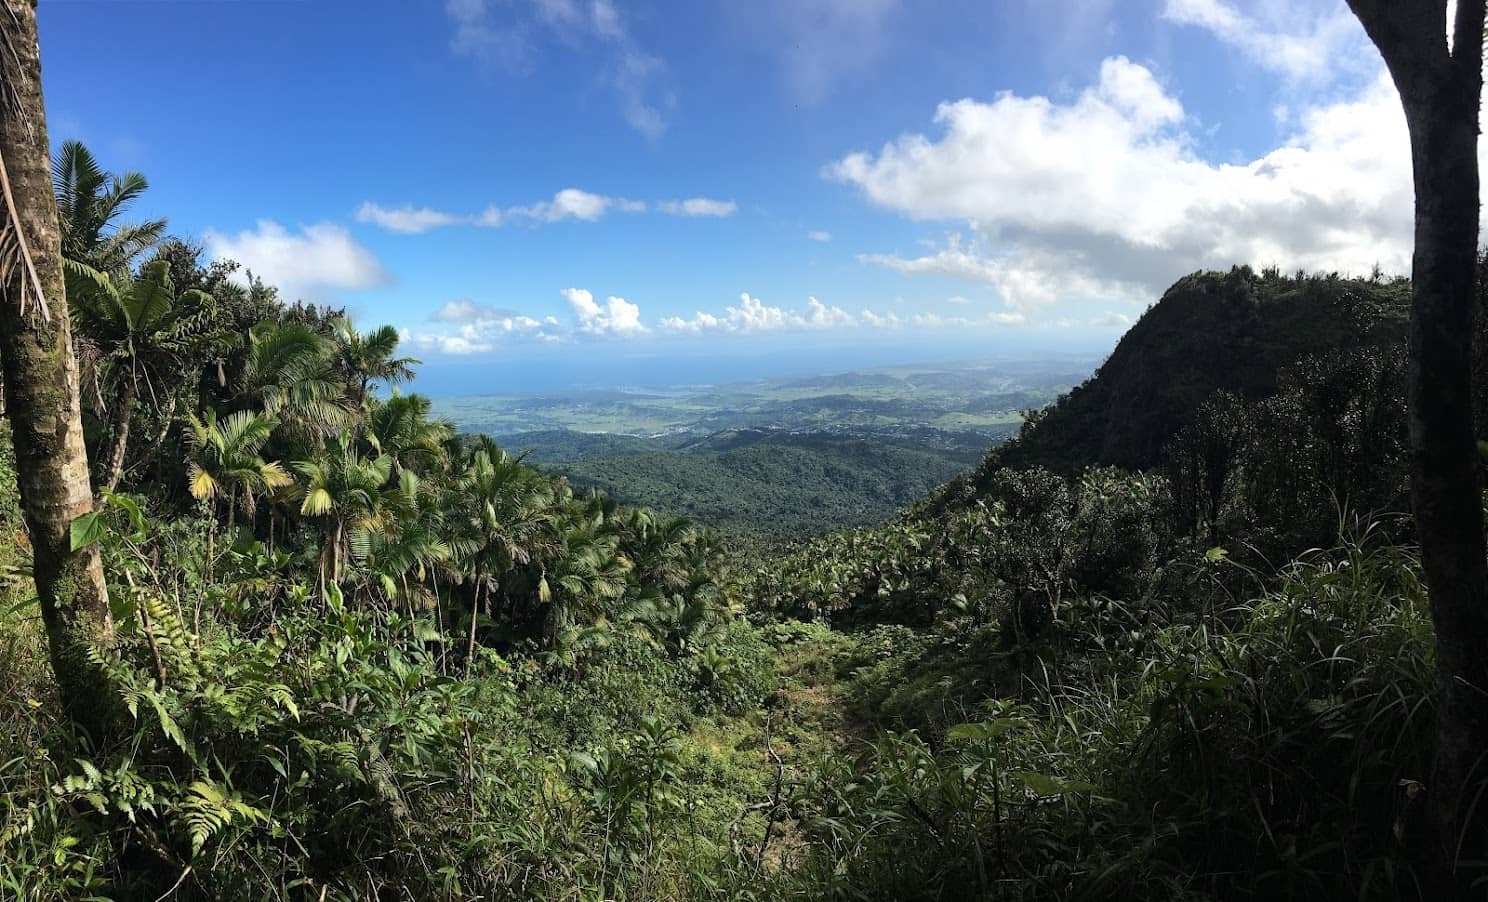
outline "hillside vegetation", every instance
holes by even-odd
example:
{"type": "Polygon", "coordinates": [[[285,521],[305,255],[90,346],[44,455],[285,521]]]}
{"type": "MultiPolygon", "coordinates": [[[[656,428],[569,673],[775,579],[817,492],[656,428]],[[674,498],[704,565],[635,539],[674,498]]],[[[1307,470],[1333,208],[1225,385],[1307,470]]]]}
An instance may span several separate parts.
{"type": "Polygon", "coordinates": [[[982,473],[1004,466],[1040,465],[1069,475],[1089,466],[1115,466],[1145,470],[1161,463],[1165,447],[1217,390],[1248,400],[1258,400],[1276,391],[1280,372],[1303,356],[1366,346],[1399,346],[1404,340],[1410,297],[1408,283],[1329,276],[1284,277],[1277,273],[1238,268],[1226,273],[1196,273],[1179,280],[1132,326],[1094,375],[1053,403],[1011,443],[995,451],[982,473]]]}
{"type": "MultiPolygon", "coordinates": [[[[782,538],[883,522],[979,460],[980,452],[926,446],[904,439],[862,438],[816,433],[798,434],[773,431],[746,430],[723,432],[702,439],[668,440],[671,449],[615,453],[616,441],[606,440],[607,451],[550,466],[578,488],[598,490],[621,502],[685,515],[720,529],[763,537],[782,538]]],[[[523,436],[517,442],[532,441],[540,462],[543,444],[523,436]]]]}

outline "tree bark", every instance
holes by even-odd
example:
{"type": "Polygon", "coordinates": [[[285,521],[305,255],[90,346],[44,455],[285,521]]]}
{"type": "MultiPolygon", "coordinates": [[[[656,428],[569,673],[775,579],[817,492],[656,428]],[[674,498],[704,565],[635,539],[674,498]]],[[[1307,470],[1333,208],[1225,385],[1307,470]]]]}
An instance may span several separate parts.
{"type": "Polygon", "coordinates": [[[1481,100],[1484,0],[1460,0],[1449,50],[1445,0],[1350,0],[1350,4],[1381,52],[1401,96],[1409,130],[1415,195],[1415,237],[1408,387],[1411,448],[1411,495],[1436,636],[1437,678],[1436,746],[1429,784],[1435,859],[1432,877],[1433,898],[1481,898],[1469,884],[1484,875],[1482,863],[1488,850],[1488,812],[1481,808],[1476,793],[1488,783],[1488,591],[1488,554],[1485,549],[1479,455],[1474,438],[1471,390],[1472,343],[1479,222],[1478,126],[1481,100]]]}
{"type": "Polygon", "coordinates": [[[81,425],[77,365],[73,355],[43,106],[34,0],[0,0],[0,147],[15,207],[0,202],[0,215],[14,214],[34,262],[34,281],[24,262],[14,267],[0,288],[0,365],[8,392],[7,415],[11,421],[22,510],[33,551],[33,572],[61,699],[69,717],[97,740],[107,731],[112,703],[103,674],[89,662],[89,647],[112,636],[107,591],[96,545],[73,553],[70,542],[70,522],[93,509],[89,473],[81,425]],[[33,303],[22,312],[25,285],[39,285],[46,304],[33,303]]]}
{"type": "Polygon", "coordinates": [[[110,446],[107,457],[107,469],[105,475],[105,487],[111,491],[115,489],[123,472],[133,409],[137,395],[138,383],[136,379],[130,378],[123,383],[111,414],[110,446]]]}

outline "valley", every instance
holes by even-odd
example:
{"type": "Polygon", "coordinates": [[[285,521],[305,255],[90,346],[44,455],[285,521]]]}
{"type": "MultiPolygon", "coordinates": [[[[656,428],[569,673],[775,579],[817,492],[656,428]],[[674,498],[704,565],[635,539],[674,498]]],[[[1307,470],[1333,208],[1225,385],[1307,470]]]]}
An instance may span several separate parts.
{"type": "Polygon", "coordinates": [[[579,490],[598,490],[618,501],[688,516],[705,525],[758,538],[790,539],[827,530],[871,525],[892,518],[900,509],[978,463],[990,448],[1017,433],[1026,410],[1041,407],[1080,381],[1098,361],[1073,355],[1048,359],[922,367],[892,367],[711,386],[589,390],[522,396],[477,396],[435,399],[435,410],[464,431],[486,433],[546,470],[564,476],[579,490]]]}

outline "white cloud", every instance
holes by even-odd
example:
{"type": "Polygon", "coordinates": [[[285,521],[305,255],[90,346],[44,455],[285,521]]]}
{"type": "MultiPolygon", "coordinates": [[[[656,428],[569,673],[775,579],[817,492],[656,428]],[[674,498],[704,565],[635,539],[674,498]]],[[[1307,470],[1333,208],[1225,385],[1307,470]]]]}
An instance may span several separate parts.
{"type": "Polygon", "coordinates": [[[725,201],[699,197],[682,200],[662,201],[657,204],[657,209],[670,215],[693,217],[730,217],[737,211],[737,204],[731,200],[725,201]]]}
{"type": "Polygon", "coordinates": [[[561,340],[561,331],[558,319],[549,315],[540,319],[503,308],[479,304],[466,298],[448,301],[432,313],[428,319],[446,326],[430,330],[405,328],[400,330],[403,342],[421,352],[461,355],[489,352],[498,348],[503,340],[526,337],[543,341],[561,340]]]}
{"type": "Polygon", "coordinates": [[[1028,323],[1023,313],[1002,311],[974,316],[945,316],[934,313],[878,313],[868,308],[855,313],[809,296],[801,309],[768,304],[745,291],[737,304],[717,314],[700,310],[690,317],[666,316],[650,327],[643,321],[639,305],[614,295],[601,302],[586,288],[565,288],[560,293],[573,315],[568,325],[553,316],[537,318],[463,299],[448,301],[428,316],[434,327],[401,329],[404,343],[422,353],[464,355],[492,352],[515,340],[561,343],[579,338],[624,340],[644,337],[658,330],[664,334],[688,336],[719,335],[753,335],[863,328],[879,330],[1011,327],[1028,323]]]}
{"type": "Polygon", "coordinates": [[[604,196],[574,188],[568,188],[560,191],[549,201],[522,208],[513,208],[504,212],[502,219],[522,217],[544,222],[555,222],[567,219],[575,219],[588,222],[598,221],[610,208],[619,206],[623,209],[633,209],[633,202],[604,196]]]}
{"type": "Polygon", "coordinates": [[[531,74],[546,44],[560,47],[577,57],[592,58],[597,51],[604,59],[602,79],[615,93],[620,114],[631,127],[651,140],[665,132],[667,115],[676,104],[668,85],[665,61],[643,50],[631,35],[617,6],[610,0],[508,0],[492,4],[484,0],[447,0],[446,12],[456,28],[450,44],[455,54],[468,57],[485,66],[500,68],[517,75],[531,74]]]}
{"type": "Polygon", "coordinates": [[[273,220],[261,219],[254,229],[228,234],[209,229],[203,238],[211,258],[234,260],[269,284],[277,286],[286,297],[315,299],[326,290],[374,288],[391,283],[392,276],[373,253],[355,241],[344,227],[329,222],[303,226],[294,234],[273,220]]]}
{"type": "Polygon", "coordinates": [[[645,334],[650,330],[640,322],[639,306],[620,297],[609,296],[603,306],[595,301],[591,292],[585,289],[568,288],[560,292],[570,305],[577,320],[576,328],[579,332],[591,335],[609,335],[623,337],[631,337],[645,334]]]}
{"type": "Polygon", "coordinates": [[[827,306],[814,297],[808,297],[807,323],[813,328],[831,328],[840,326],[851,325],[855,322],[855,317],[840,308],[833,306],[827,306]]]}
{"type": "Polygon", "coordinates": [[[909,275],[930,275],[991,285],[1009,306],[1020,309],[1049,305],[1059,301],[1097,298],[1138,302],[1146,295],[1141,285],[1102,277],[1095,272],[1082,269],[1084,255],[1075,248],[1062,253],[1030,248],[1016,250],[999,257],[991,256],[963,243],[959,233],[950,233],[943,247],[936,248],[934,253],[911,258],[888,254],[859,254],[859,262],[891,269],[909,275]]]}
{"type": "Polygon", "coordinates": [[[1093,327],[1125,330],[1132,325],[1133,319],[1128,315],[1114,311],[1110,311],[1105,314],[1090,321],[1089,325],[1093,327]]]}
{"type": "Polygon", "coordinates": [[[433,321],[452,323],[468,323],[512,318],[518,316],[514,311],[480,304],[468,299],[455,299],[445,303],[430,316],[433,321]]]}
{"type": "Polygon", "coordinates": [[[437,228],[460,225],[495,228],[511,224],[546,224],[564,221],[597,222],[612,212],[636,214],[645,213],[652,209],[670,215],[693,217],[725,217],[733,215],[738,208],[735,202],[700,197],[662,201],[650,205],[646,201],[599,194],[572,187],[557,191],[551,199],[525,205],[505,207],[491,205],[478,214],[461,214],[408,205],[396,208],[385,207],[374,202],[364,202],[355,213],[357,221],[405,234],[417,234],[437,228]]]}
{"type": "Polygon", "coordinates": [[[692,334],[715,332],[742,334],[823,329],[857,325],[859,319],[841,308],[824,304],[814,297],[808,298],[806,312],[801,312],[767,304],[744,291],[737,306],[726,307],[722,316],[700,311],[690,318],[668,317],[660,321],[661,328],[669,332],[692,334]]]}
{"type": "Polygon", "coordinates": [[[1024,320],[1021,314],[994,314],[984,317],[945,317],[931,313],[902,315],[892,312],[881,314],[871,309],[863,309],[856,313],[825,303],[814,297],[808,297],[804,311],[771,305],[745,292],[737,305],[727,307],[719,314],[701,311],[688,318],[673,316],[662,319],[658,325],[665,332],[690,335],[713,334],[742,335],[858,328],[894,329],[959,327],[968,328],[1017,324],[1024,320]]]}
{"type": "Polygon", "coordinates": [[[957,296],[948,297],[946,303],[958,306],[963,306],[968,305],[972,302],[966,297],[957,295],[957,296]]]}
{"type": "Polygon", "coordinates": [[[1248,15],[1223,0],[1167,0],[1161,16],[1171,22],[1205,29],[1243,53],[1252,62],[1297,82],[1326,83],[1367,72],[1377,56],[1344,0],[1299,0],[1295,2],[1254,4],[1248,15]]]}
{"type": "Polygon", "coordinates": [[[823,230],[812,230],[807,233],[807,237],[813,241],[825,243],[832,241],[832,236],[831,232],[823,230]]]}
{"type": "Polygon", "coordinates": [[[1410,164],[1404,121],[1393,86],[1382,72],[1352,101],[1303,107],[1296,132],[1277,148],[1246,162],[1214,164],[1198,157],[1183,109],[1146,68],[1119,57],[1104,61],[1097,83],[1066,103],[1005,93],[988,102],[966,99],[940,104],[935,117],[940,135],[906,134],[873,153],[852,153],[826,168],[826,177],[857,187],[870,202],[918,220],[971,222],[976,240],[968,245],[953,239],[931,254],[907,258],[880,252],[862,260],[908,273],[952,277],[992,284],[1012,306],[1026,307],[1068,298],[1122,300],[1154,296],[1184,272],[1239,263],[1366,273],[1377,263],[1390,272],[1408,271],[1412,228],[1410,164]]]}
{"type": "Polygon", "coordinates": [[[495,349],[495,344],[489,341],[473,340],[461,335],[447,335],[423,333],[416,333],[404,327],[400,332],[400,344],[421,353],[434,353],[450,355],[465,355],[488,352],[495,349]]]}
{"type": "Polygon", "coordinates": [[[372,202],[364,202],[355,213],[355,221],[373,224],[390,231],[406,234],[419,234],[433,229],[462,222],[461,217],[428,208],[417,208],[407,205],[397,208],[387,208],[372,202]]]}

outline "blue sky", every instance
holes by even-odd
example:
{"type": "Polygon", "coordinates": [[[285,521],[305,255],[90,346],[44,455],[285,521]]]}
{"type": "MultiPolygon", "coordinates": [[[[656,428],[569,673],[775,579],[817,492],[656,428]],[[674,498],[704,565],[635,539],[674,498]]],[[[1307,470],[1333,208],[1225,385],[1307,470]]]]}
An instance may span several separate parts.
{"type": "Polygon", "coordinates": [[[1403,269],[1409,253],[1409,162],[1393,89],[1342,1],[1220,0],[689,0],[401,0],[397,2],[41,0],[42,47],[52,140],[83,139],[111,170],[140,169],[153,184],[137,215],[168,215],[174,229],[244,263],[294,296],[348,306],[362,323],[393,322],[444,390],[493,391],[522,371],[524,386],[595,380],[613,369],[615,382],[696,381],[764,369],[973,356],[1036,349],[1104,349],[1176,277],[1196,268],[1244,263],[1350,270],[1403,269]]]}

